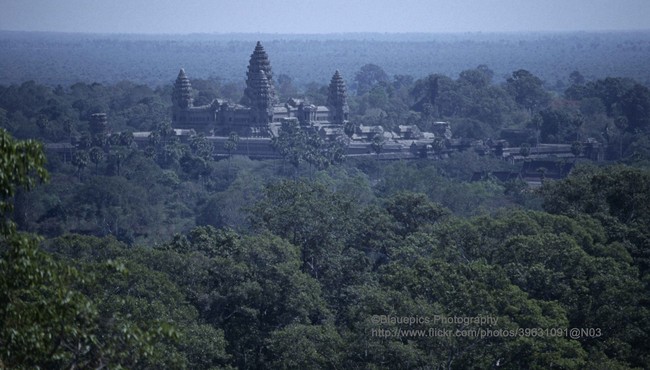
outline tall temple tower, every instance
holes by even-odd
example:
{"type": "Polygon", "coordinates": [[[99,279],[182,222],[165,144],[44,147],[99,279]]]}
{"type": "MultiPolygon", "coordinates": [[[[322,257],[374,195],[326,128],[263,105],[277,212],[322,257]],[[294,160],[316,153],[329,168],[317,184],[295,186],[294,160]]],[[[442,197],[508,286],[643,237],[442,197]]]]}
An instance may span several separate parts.
{"type": "Polygon", "coordinates": [[[189,124],[189,109],[193,107],[192,89],[191,84],[185,73],[184,69],[182,67],[175,82],[172,94],[172,127],[183,127],[189,124]]]}
{"type": "Polygon", "coordinates": [[[248,106],[261,106],[257,100],[261,96],[260,91],[256,90],[259,88],[259,78],[258,74],[261,70],[266,77],[269,87],[268,93],[269,95],[271,105],[276,103],[277,101],[273,84],[273,76],[270,63],[268,56],[260,42],[258,41],[254,50],[250,57],[247,74],[246,86],[241,103],[248,106]]]}
{"type": "Polygon", "coordinates": [[[251,109],[251,117],[253,125],[258,127],[263,131],[272,120],[273,113],[272,86],[266,74],[263,70],[259,70],[255,73],[249,71],[247,83],[250,89],[249,96],[251,99],[251,104],[249,105],[251,109]]]}
{"type": "Polygon", "coordinates": [[[337,69],[331,80],[328,91],[327,105],[331,111],[332,117],[331,121],[335,124],[344,124],[348,119],[349,111],[349,107],[347,103],[347,95],[345,82],[337,69]]]}
{"type": "Polygon", "coordinates": [[[175,82],[174,89],[172,95],[172,100],[174,107],[183,108],[189,108],[193,106],[192,89],[191,84],[185,73],[184,69],[182,67],[175,82]]]}

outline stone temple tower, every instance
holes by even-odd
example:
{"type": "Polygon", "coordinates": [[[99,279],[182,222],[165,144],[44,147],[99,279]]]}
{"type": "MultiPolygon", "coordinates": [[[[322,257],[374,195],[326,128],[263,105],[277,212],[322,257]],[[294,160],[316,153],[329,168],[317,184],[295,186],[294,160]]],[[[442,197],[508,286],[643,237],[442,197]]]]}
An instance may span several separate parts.
{"type": "Polygon", "coordinates": [[[345,82],[340,74],[338,70],[337,70],[332,78],[329,86],[327,103],[332,115],[332,123],[339,124],[344,124],[348,119],[349,111],[349,107],[347,103],[347,94],[345,82]]]}
{"type": "Polygon", "coordinates": [[[249,72],[249,77],[247,82],[251,103],[249,106],[251,109],[251,117],[253,124],[253,126],[264,127],[272,120],[273,111],[272,92],[272,86],[264,71],[259,69],[256,73],[249,72]]]}
{"type": "Polygon", "coordinates": [[[174,89],[172,95],[172,99],[174,107],[183,108],[188,108],[193,106],[192,89],[191,84],[185,73],[184,69],[182,67],[175,82],[174,89]]]}
{"type": "Polygon", "coordinates": [[[242,104],[247,106],[256,107],[260,106],[260,102],[257,101],[263,94],[258,90],[260,86],[259,81],[261,77],[257,75],[261,72],[265,75],[269,88],[268,93],[271,105],[277,103],[277,101],[273,84],[273,76],[270,63],[268,56],[260,42],[258,41],[254,50],[250,57],[247,74],[246,86],[242,100],[242,104]]]}
{"type": "Polygon", "coordinates": [[[172,127],[181,127],[188,119],[188,110],[193,106],[192,89],[191,84],[185,73],[184,69],[181,68],[177,78],[175,82],[172,94],[172,127]]]}

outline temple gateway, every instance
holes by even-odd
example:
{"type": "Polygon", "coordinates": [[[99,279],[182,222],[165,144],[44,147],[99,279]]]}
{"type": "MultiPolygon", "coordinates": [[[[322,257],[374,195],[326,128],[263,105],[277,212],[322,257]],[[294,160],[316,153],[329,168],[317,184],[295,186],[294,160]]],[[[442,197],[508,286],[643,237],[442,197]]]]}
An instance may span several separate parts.
{"type": "Polygon", "coordinates": [[[251,56],[247,72],[246,86],[242,100],[236,103],[221,99],[216,99],[207,105],[193,106],[191,82],[182,68],[175,82],[172,98],[173,102],[172,115],[172,127],[176,129],[192,129],[196,132],[217,136],[228,136],[232,131],[243,137],[275,137],[284,121],[293,121],[305,129],[313,130],[323,137],[331,138],[343,134],[343,127],[348,122],[349,108],[347,103],[345,82],[339,72],[335,72],[330,82],[326,106],[316,106],[304,100],[292,98],[283,103],[278,102],[274,87],[272,71],[268,56],[259,40],[251,56]]]}

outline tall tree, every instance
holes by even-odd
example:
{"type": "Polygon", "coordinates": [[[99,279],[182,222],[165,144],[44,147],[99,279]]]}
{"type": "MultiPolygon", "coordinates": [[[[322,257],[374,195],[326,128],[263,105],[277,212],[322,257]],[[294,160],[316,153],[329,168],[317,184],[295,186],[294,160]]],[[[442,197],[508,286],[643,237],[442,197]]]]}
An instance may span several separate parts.
{"type": "Polygon", "coordinates": [[[84,150],[77,150],[74,154],[72,159],[72,163],[76,168],[77,166],[77,172],[79,179],[81,182],[83,170],[87,167],[89,159],[88,154],[88,152],[84,150]]]}
{"type": "Polygon", "coordinates": [[[374,135],[372,139],[371,145],[371,149],[376,153],[377,157],[379,157],[379,154],[382,152],[385,141],[384,137],[383,132],[379,132],[374,135]]]}
{"type": "Polygon", "coordinates": [[[266,229],[288,240],[301,248],[303,270],[318,278],[330,270],[337,270],[340,266],[332,265],[340,253],[344,243],[350,235],[352,225],[351,220],[355,212],[351,199],[344,194],[332,192],[319,183],[300,181],[283,181],[268,187],[264,198],[256,205],[251,213],[252,224],[259,229],[266,229]]]}
{"type": "Polygon", "coordinates": [[[28,190],[35,186],[38,180],[46,180],[49,176],[44,167],[46,159],[42,149],[42,144],[33,140],[21,141],[16,141],[5,129],[0,128],[0,177],[0,213],[2,222],[0,229],[3,233],[13,229],[14,225],[10,218],[13,209],[13,205],[12,201],[19,187],[23,187],[28,190]]]}
{"type": "Polygon", "coordinates": [[[357,95],[363,95],[368,92],[374,87],[380,83],[385,83],[389,81],[389,77],[383,69],[377,65],[370,63],[361,67],[359,71],[355,74],[355,78],[354,80],[356,85],[357,95]]]}
{"type": "Polygon", "coordinates": [[[98,166],[100,162],[104,159],[104,153],[103,149],[100,148],[95,146],[90,149],[89,154],[89,160],[95,164],[95,174],[98,174],[98,166]]]}
{"type": "Polygon", "coordinates": [[[229,159],[230,159],[232,152],[237,150],[238,145],[239,141],[239,137],[236,132],[231,132],[227,140],[224,144],[225,149],[228,153],[229,159]]]}
{"type": "MultiPolygon", "coordinates": [[[[10,368],[92,368],[133,366],[155,352],[153,344],[164,339],[152,333],[163,329],[158,327],[149,332],[142,330],[131,322],[120,319],[119,315],[100,318],[95,303],[81,291],[90,291],[92,277],[59,259],[55,259],[40,248],[41,238],[17,232],[10,216],[12,206],[10,199],[19,187],[31,188],[37,181],[47,179],[48,175],[44,167],[45,157],[39,144],[31,141],[16,142],[4,130],[0,130],[0,193],[0,215],[3,221],[0,237],[0,366],[10,368]],[[79,285],[86,285],[80,290],[79,285]]],[[[108,270],[120,269],[120,265],[110,262],[95,267],[104,269],[103,275],[111,274],[108,270]]]]}
{"type": "Polygon", "coordinates": [[[506,80],[506,89],[513,97],[518,104],[531,112],[544,108],[550,100],[549,94],[543,89],[543,81],[528,71],[522,69],[513,72],[511,77],[506,80]]]}

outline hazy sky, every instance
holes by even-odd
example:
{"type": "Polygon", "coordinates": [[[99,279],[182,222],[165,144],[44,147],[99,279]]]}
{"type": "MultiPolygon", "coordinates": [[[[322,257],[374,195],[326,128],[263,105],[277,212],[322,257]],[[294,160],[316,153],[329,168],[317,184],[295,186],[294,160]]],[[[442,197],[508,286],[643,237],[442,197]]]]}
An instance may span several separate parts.
{"type": "Polygon", "coordinates": [[[0,0],[0,30],[15,30],[109,33],[227,33],[234,32],[257,33],[416,32],[482,32],[627,30],[650,29],[650,0],[317,0],[54,0],[0,0]]]}

